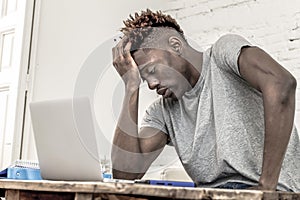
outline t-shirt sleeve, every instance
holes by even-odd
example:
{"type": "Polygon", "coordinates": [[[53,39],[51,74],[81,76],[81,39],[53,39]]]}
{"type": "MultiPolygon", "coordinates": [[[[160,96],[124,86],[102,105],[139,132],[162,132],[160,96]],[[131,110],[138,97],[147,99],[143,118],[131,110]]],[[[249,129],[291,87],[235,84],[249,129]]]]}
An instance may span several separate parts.
{"type": "Polygon", "coordinates": [[[213,45],[212,50],[213,57],[214,57],[218,66],[219,67],[224,69],[222,70],[233,70],[236,74],[240,76],[240,74],[238,64],[238,58],[243,47],[248,47],[252,46],[246,39],[241,36],[232,34],[228,34],[223,36],[213,45]]]}
{"type": "Polygon", "coordinates": [[[145,112],[144,116],[142,120],[140,128],[141,127],[151,127],[160,130],[168,135],[165,122],[163,115],[162,106],[162,101],[163,100],[159,99],[157,100],[149,106],[145,112]]]}

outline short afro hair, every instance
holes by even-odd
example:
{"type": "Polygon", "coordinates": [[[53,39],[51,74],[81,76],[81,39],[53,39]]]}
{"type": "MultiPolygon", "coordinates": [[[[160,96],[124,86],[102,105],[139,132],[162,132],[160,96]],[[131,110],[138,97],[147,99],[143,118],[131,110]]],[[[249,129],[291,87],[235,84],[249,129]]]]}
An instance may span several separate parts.
{"type": "Polygon", "coordinates": [[[161,27],[166,28],[170,28],[176,30],[182,37],[185,40],[184,34],[182,29],[180,27],[176,20],[169,15],[164,14],[160,11],[154,12],[149,9],[146,9],[146,11],[141,11],[140,15],[136,12],[134,17],[131,15],[129,15],[129,18],[123,22],[125,26],[120,30],[124,35],[128,37],[129,40],[132,44],[131,50],[136,50],[140,47],[144,40],[152,31],[154,27],[157,28],[161,27]]]}

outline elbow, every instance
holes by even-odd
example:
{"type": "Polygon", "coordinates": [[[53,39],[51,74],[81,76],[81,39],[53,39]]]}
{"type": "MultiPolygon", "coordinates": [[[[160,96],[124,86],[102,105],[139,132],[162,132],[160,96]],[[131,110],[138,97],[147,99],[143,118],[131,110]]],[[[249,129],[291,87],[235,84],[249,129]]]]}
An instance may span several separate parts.
{"type": "Polygon", "coordinates": [[[125,155],[123,153],[125,152],[118,152],[112,151],[111,157],[112,165],[112,172],[113,178],[117,179],[121,179],[130,180],[138,179],[142,178],[145,173],[146,170],[144,170],[140,168],[138,160],[141,160],[134,157],[132,157],[132,155],[136,155],[134,154],[130,154],[131,156],[125,155]]]}
{"type": "Polygon", "coordinates": [[[287,81],[286,85],[287,83],[287,87],[289,90],[294,92],[296,89],[297,85],[297,81],[294,76],[290,75],[286,80],[287,80],[286,83],[287,81]]]}
{"type": "Polygon", "coordinates": [[[286,77],[281,79],[279,82],[277,89],[278,92],[276,96],[277,96],[278,101],[283,105],[287,105],[292,101],[290,100],[295,98],[295,94],[297,85],[297,80],[291,75],[290,75],[286,77]]]}
{"type": "Polygon", "coordinates": [[[113,178],[116,179],[132,180],[138,179],[142,178],[144,174],[142,173],[136,173],[124,172],[114,169],[112,171],[113,178]]]}

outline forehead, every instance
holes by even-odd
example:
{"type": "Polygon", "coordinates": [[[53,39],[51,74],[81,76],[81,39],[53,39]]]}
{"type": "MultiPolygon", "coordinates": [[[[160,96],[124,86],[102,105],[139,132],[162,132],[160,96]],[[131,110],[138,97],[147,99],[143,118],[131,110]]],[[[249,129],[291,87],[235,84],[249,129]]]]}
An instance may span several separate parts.
{"type": "Polygon", "coordinates": [[[146,59],[150,56],[149,53],[142,49],[141,49],[134,51],[134,53],[132,54],[132,58],[133,57],[135,61],[142,61],[146,59]]]}
{"type": "Polygon", "coordinates": [[[133,58],[138,66],[141,66],[151,62],[153,63],[156,62],[163,60],[165,55],[164,51],[159,49],[139,49],[132,54],[133,58]]]}
{"type": "Polygon", "coordinates": [[[132,54],[133,58],[138,66],[139,67],[140,67],[150,62],[154,62],[156,60],[157,56],[154,50],[146,50],[140,49],[136,51],[132,54]]]}

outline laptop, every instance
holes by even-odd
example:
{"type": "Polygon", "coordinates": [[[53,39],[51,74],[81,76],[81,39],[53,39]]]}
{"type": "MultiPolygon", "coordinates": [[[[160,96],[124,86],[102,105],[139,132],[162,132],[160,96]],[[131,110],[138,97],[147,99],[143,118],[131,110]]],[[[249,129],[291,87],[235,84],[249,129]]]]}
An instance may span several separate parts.
{"type": "Polygon", "coordinates": [[[36,145],[39,164],[42,178],[48,180],[84,181],[101,181],[102,179],[100,160],[96,141],[96,137],[92,114],[90,100],[86,97],[80,97],[82,98],[63,99],[35,102],[30,103],[30,110],[34,135],[36,145]]]}
{"type": "Polygon", "coordinates": [[[42,178],[46,180],[82,181],[100,181],[111,182],[132,183],[158,185],[170,186],[195,187],[194,182],[155,180],[133,180],[111,179],[103,179],[101,172],[100,158],[97,147],[95,130],[94,125],[94,119],[92,114],[90,100],[86,97],[80,97],[80,98],[52,100],[29,103],[34,135],[39,163],[42,178]]]}

